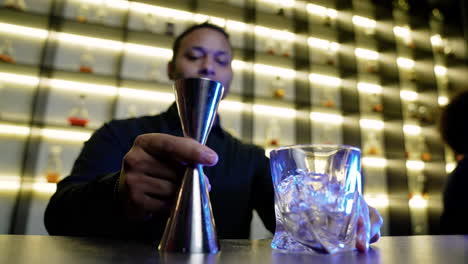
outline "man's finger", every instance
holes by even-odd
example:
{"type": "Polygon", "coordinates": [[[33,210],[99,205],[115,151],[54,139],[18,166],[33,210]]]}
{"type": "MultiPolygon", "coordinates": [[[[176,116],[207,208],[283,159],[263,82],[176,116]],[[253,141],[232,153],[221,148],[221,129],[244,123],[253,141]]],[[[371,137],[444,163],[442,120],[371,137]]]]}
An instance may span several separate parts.
{"type": "Polygon", "coordinates": [[[212,166],[216,164],[218,160],[217,154],[211,149],[199,143],[193,139],[174,136],[166,134],[152,133],[154,134],[146,134],[138,136],[135,140],[134,144],[140,146],[143,150],[151,155],[159,157],[170,157],[182,163],[195,164],[201,164],[207,166],[212,166]]]}
{"type": "Polygon", "coordinates": [[[370,225],[369,210],[367,205],[363,198],[359,195],[359,214],[357,226],[356,248],[361,252],[365,252],[368,250],[370,237],[369,238],[370,232],[370,225]]]}
{"type": "Polygon", "coordinates": [[[370,206],[368,206],[369,210],[370,224],[370,243],[373,243],[379,240],[380,236],[380,231],[381,227],[383,224],[383,219],[377,209],[374,208],[370,206]]]}

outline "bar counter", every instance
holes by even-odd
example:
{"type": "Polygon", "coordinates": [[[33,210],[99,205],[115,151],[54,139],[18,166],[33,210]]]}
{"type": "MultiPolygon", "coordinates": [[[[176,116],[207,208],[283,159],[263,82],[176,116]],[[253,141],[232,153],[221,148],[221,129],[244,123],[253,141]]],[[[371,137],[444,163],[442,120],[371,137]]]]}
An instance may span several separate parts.
{"type": "Polygon", "coordinates": [[[156,250],[156,245],[142,242],[89,238],[49,236],[15,235],[0,235],[0,263],[20,264],[25,263],[71,264],[102,263],[184,263],[197,264],[206,263],[210,264],[219,263],[273,263],[278,264],[301,263],[429,263],[468,263],[468,236],[428,236],[382,237],[380,241],[372,245],[368,253],[364,254],[354,251],[332,255],[317,254],[313,255],[305,254],[286,254],[271,249],[270,244],[271,240],[221,240],[221,247],[222,251],[217,254],[189,254],[161,253],[156,250]]]}

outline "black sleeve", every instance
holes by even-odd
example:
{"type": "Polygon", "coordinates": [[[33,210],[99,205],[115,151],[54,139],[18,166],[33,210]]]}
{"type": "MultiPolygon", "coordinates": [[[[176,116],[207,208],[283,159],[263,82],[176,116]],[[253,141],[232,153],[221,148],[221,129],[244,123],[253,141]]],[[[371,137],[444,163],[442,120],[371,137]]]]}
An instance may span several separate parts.
{"type": "Polygon", "coordinates": [[[258,214],[262,220],[266,228],[273,233],[275,232],[275,228],[276,224],[275,220],[274,203],[274,192],[271,174],[270,169],[269,159],[265,155],[263,149],[258,149],[258,152],[257,156],[259,157],[256,163],[257,167],[255,173],[254,185],[252,191],[253,195],[254,207],[258,214]]]}
{"type": "Polygon", "coordinates": [[[468,175],[466,172],[466,163],[465,166],[456,169],[454,173],[448,177],[449,179],[445,187],[443,198],[444,208],[441,218],[441,233],[450,235],[459,234],[468,234],[468,200],[466,197],[466,191],[465,189],[468,183],[468,175]]]}
{"type": "Polygon", "coordinates": [[[149,223],[131,223],[126,221],[115,195],[115,188],[119,176],[122,159],[131,146],[134,139],[119,135],[119,131],[112,123],[105,125],[95,132],[83,148],[74,165],[70,175],[58,183],[56,192],[51,198],[45,212],[44,220],[47,231],[52,235],[95,236],[104,237],[134,237],[145,236],[149,223]]]}

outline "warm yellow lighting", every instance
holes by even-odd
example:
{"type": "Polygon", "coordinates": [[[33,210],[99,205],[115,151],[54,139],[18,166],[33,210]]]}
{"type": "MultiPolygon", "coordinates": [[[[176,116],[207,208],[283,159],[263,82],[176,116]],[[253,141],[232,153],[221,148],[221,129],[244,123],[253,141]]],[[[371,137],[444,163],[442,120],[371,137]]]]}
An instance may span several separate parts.
{"type": "Polygon", "coordinates": [[[117,88],[115,86],[101,85],[79,82],[62,80],[58,79],[51,79],[44,82],[50,84],[50,88],[51,87],[62,90],[66,90],[82,92],[87,93],[104,95],[111,96],[115,96],[117,92],[117,88]]]}
{"type": "Polygon", "coordinates": [[[0,175],[0,191],[17,191],[20,189],[21,185],[21,178],[17,176],[16,177],[14,176],[0,175]]]}
{"type": "Polygon", "coordinates": [[[364,195],[364,198],[367,204],[373,207],[378,208],[383,208],[388,207],[389,203],[389,199],[388,199],[387,195],[381,194],[377,195],[364,195]]]}
{"type": "Polygon", "coordinates": [[[436,34],[436,35],[431,36],[430,41],[431,39],[431,44],[436,47],[439,47],[443,45],[443,41],[441,36],[440,34],[436,34]]]}
{"type": "Polygon", "coordinates": [[[393,30],[395,35],[401,38],[402,38],[406,39],[410,37],[411,33],[410,29],[407,26],[403,27],[399,26],[395,26],[393,30]]]}
{"type": "Polygon", "coordinates": [[[152,91],[137,89],[127,88],[123,87],[118,90],[119,96],[124,97],[134,98],[138,99],[151,101],[168,102],[172,102],[176,99],[175,98],[173,93],[169,93],[152,91]]]}
{"type": "Polygon", "coordinates": [[[254,68],[255,72],[270,75],[281,76],[287,78],[294,78],[296,73],[294,70],[283,68],[277,67],[261,64],[254,64],[254,68]]]}
{"type": "Polygon", "coordinates": [[[248,64],[249,66],[250,64],[243,61],[237,60],[233,60],[231,64],[233,69],[238,70],[242,70],[246,68],[248,64]]]}
{"type": "Polygon", "coordinates": [[[447,72],[447,68],[443,66],[438,65],[434,67],[434,72],[435,70],[436,75],[445,75],[447,72]]]}
{"type": "Polygon", "coordinates": [[[130,2],[130,9],[133,11],[138,12],[143,14],[152,13],[158,16],[160,16],[168,18],[172,18],[185,21],[194,19],[192,13],[178,10],[174,9],[160,7],[141,3],[133,2],[134,1],[130,2]]]}
{"type": "Polygon", "coordinates": [[[401,89],[400,94],[401,99],[408,101],[414,101],[418,99],[418,93],[414,91],[402,90],[401,89]]]}
{"type": "Polygon", "coordinates": [[[414,60],[413,60],[407,58],[399,57],[397,60],[397,62],[398,66],[402,68],[409,69],[413,68],[415,64],[414,60]]]}
{"type": "Polygon", "coordinates": [[[198,23],[202,23],[208,21],[209,18],[211,18],[207,15],[198,14],[194,14],[193,16],[193,20],[198,23]]]}
{"type": "Polygon", "coordinates": [[[268,106],[264,105],[254,104],[253,107],[253,112],[256,114],[266,115],[271,116],[275,116],[287,118],[295,118],[296,114],[296,110],[294,109],[279,107],[268,106]]]}
{"type": "Polygon", "coordinates": [[[83,142],[89,139],[92,133],[88,132],[77,131],[66,129],[59,129],[45,128],[40,131],[41,136],[50,140],[61,140],[77,142],[83,142]]]}
{"type": "Polygon", "coordinates": [[[456,167],[456,163],[452,162],[448,163],[447,163],[445,167],[446,173],[451,173],[456,167]]]}
{"type": "Polygon", "coordinates": [[[313,121],[325,123],[340,124],[342,124],[343,120],[343,118],[341,115],[335,114],[326,113],[316,112],[311,112],[310,115],[310,119],[313,121]]]}
{"type": "Polygon", "coordinates": [[[403,127],[404,133],[411,135],[419,135],[421,132],[421,127],[414,125],[404,125],[403,127]]]}
{"type": "Polygon", "coordinates": [[[230,111],[239,112],[243,110],[244,106],[244,104],[243,103],[238,101],[223,100],[220,102],[219,109],[222,111],[230,111]]]}
{"type": "Polygon", "coordinates": [[[384,127],[384,122],[380,120],[362,119],[360,119],[360,126],[363,128],[369,129],[382,130],[384,127]]]}
{"type": "Polygon", "coordinates": [[[1,81],[14,83],[27,85],[36,86],[37,86],[39,82],[39,78],[38,77],[25,75],[0,72],[0,79],[1,81]]]}
{"type": "Polygon", "coordinates": [[[128,52],[139,54],[147,56],[161,57],[163,58],[170,59],[172,56],[172,50],[170,49],[161,48],[142,45],[130,43],[126,43],[125,46],[125,50],[128,52]]]}
{"type": "MultiPolygon", "coordinates": [[[[105,7],[112,7],[112,8],[125,10],[129,8],[129,3],[128,1],[120,0],[102,0],[98,1],[94,0],[78,0],[79,1],[77,2],[93,4],[95,5],[104,4],[107,6],[105,7]]],[[[74,1],[78,1],[76,0],[74,0],[74,1]]]]}
{"type": "Polygon", "coordinates": [[[287,31],[285,30],[280,30],[272,29],[271,32],[273,34],[272,37],[277,39],[291,42],[295,40],[295,34],[287,31]]]}
{"type": "Polygon", "coordinates": [[[256,35],[264,37],[271,37],[271,30],[268,28],[261,26],[255,26],[254,29],[256,35]]]}
{"type": "Polygon", "coordinates": [[[60,41],[65,42],[72,44],[78,44],[86,46],[94,47],[108,50],[121,51],[123,47],[123,43],[119,41],[110,40],[91,37],[72,34],[66,33],[56,33],[52,36],[60,41]]]}
{"type": "Polygon", "coordinates": [[[21,136],[25,136],[29,135],[31,130],[29,127],[25,126],[12,125],[8,124],[4,124],[0,123],[0,134],[3,135],[10,135],[21,136]]]}
{"type": "Polygon", "coordinates": [[[310,4],[307,4],[306,8],[309,13],[314,14],[321,16],[327,16],[333,19],[335,19],[337,16],[337,10],[324,7],[319,5],[312,4],[308,3],[310,4]]]}
{"type": "Polygon", "coordinates": [[[339,43],[333,42],[327,40],[311,37],[309,37],[308,40],[308,44],[313,47],[327,50],[330,49],[334,51],[336,51],[338,50],[340,46],[339,43]]]}
{"type": "Polygon", "coordinates": [[[438,99],[438,103],[440,106],[444,106],[448,104],[449,100],[448,97],[444,96],[439,96],[438,99]]]}
{"type": "Polygon", "coordinates": [[[356,48],[355,51],[355,55],[360,58],[371,60],[377,60],[379,57],[379,53],[375,51],[360,48],[356,48]]]}
{"type": "Polygon", "coordinates": [[[425,165],[423,161],[415,160],[408,160],[407,162],[406,160],[406,165],[407,169],[416,171],[420,171],[424,169],[425,167],[425,165]]]}
{"type": "Polygon", "coordinates": [[[425,198],[418,194],[416,195],[414,195],[409,201],[409,206],[412,208],[419,209],[423,209],[427,208],[428,202],[425,198]]]}
{"type": "Polygon", "coordinates": [[[358,85],[358,90],[362,92],[374,94],[378,94],[382,93],[382,88],[380,85],[368,83],[359,82],[358,85]]]}
{"type": "Polygon", "coordinates": [[[43,29],[39,29],[35,28],[22,26],[11,24],[4,23],[0,23],[0,32],[15,35],[20,35],[25,37],[29,37],[43,39],[47,38],[48,34],[48,31],[43,29]]]}
{"type": "Polygon", "coordinates": [[[339,78],[325,75],[317,74],[311,73],[313,74],[309,74],[309,78],[310,82],[324,85],[333,86],[340,86],[341,84],[341,79],[339,78]]]}
{"type": "Polygon", "coordinates": [[[247,30],[247,24],[244,24],[246,23],[231,20],[227,20],[226,25],[227,28],[232,30],[239,31],[243,32],[243,31],[247,30]]]}
{"type": "Polygon", "coordinates": [[[387,161],[385,158],[371,157],[363,157],[362,160],[363,165],[369,167],[382,168],[386,167],[387,163],[387,161]]]}
{"type": "Polygon", "coordinates": [[[272,4],[279,5],[286,7],[293,7],[295,3],[295,0],[260,0],[263,2],[267,2],[272,4]]]}
{"type": "Polygon", "coordinates": [[[360,16],[354,15],[352,19],[353,23],[354,24],[360,27],[372,29],[376,27],[376,22],[375,20],[360,16]]]}
{"type": "Polygon", "coordinates": [[[47,194],[51,194],[55,193],[57,186],[55,183],[39,182],[34,182],[32,185],[32,190],[37,193],[47,194]]]}

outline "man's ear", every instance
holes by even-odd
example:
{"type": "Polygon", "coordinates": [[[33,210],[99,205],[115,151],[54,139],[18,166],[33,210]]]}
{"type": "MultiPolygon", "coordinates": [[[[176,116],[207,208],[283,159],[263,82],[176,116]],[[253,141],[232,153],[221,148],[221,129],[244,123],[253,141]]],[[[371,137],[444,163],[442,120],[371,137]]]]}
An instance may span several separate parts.
{"type": "Polygon", "coordinates": [[[175,69],[174,65],[175,66],[172,60],[168,62],[167,66],[167,70],[168,78],[171,80],[175,80],[175,75],[174,77],[175,73],[175,69]]]}

